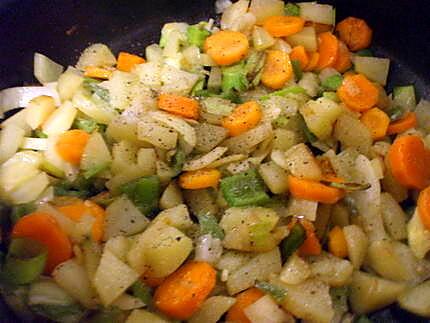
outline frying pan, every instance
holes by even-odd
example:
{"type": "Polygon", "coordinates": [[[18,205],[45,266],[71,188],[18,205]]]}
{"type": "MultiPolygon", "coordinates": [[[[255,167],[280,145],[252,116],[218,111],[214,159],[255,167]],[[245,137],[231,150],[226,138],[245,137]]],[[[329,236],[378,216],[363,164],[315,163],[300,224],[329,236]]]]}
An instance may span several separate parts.
{"type": "MultiPolygon", "coordinates": [[[[32,64],[34,51],[41,52],[65,66],[75,63],[81,51],[91,43],[98,42],[106,43],[115,52],[124,50],[143,55],[145,46],[158,40],[161,27],[164,23],[172,21],[184,21],[195,23],[215,16],[213,0],[190,0],[186,1],[164,0],[100,0],[96,1],[80,0],[0,0],[0,89],[34,83],[32,64]]],[[[373,49],[377,56],[390,58],[392,63],[388,86],[414,84],[419,95],[426,98],[430,97],[430,21],[428,14],[430,10],[430,2],[426,0],[368,0],[341,0],[337,1],[319,1],[335,5],[338,19],[351,15],[366,19],[374,30],[373,49]]],[[[412,315],[394,306],[370,315],[375,322],[424,322],[428,321],[412,315]]],[[[19,322],[0,300],[0,322],[19,322]]]]}

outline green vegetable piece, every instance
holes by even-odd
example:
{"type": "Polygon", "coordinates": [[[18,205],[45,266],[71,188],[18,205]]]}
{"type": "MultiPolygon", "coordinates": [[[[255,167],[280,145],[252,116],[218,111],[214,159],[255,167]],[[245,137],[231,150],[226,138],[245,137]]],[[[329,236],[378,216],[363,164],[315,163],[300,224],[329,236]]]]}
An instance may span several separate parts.
{"type": "Polygon", "coordinates": [[[393,92],[393,101],[395,105],[401,108],[405,111],[409,111],[415,109],[416,105],[416,102],[415,89],[413,85],[410,85],[406,86],[402,86],[394,87],[393,92]]]}
{"type": "Polygon", "coordinates": [[[330,295],[332,300],[333,306],[336,312],[344,313],[348,311],[348,304],[349,288],[348,286],[345,286],[341,287],[334,287],[330,288],[330,295]]]}
{"type": "Polygon", "coordinates": [[[285,289],[281,287],[267,282],[259,281],[258,281],[255,286],[262,291],[270,295],[274,298],[276,302],[281,303],[285,300],[287,293],[286,289],[285,289]]]}
{"type": "Polygon", "coordinates": [[[270,196],[266,193],[264,183],[259,176],[255,168],[223,179],[222,178],[220,186],[223,195],[229,206],[242,206],[261,205],[270,201],[270,196]]]}
{"type": "Polygon", "coordinates": [[[45,317],[55,322],[78,322],[83,317],[84,313],[82,307],[78,304],[62,305],[52,304],[34,304],[36,305],[31,305],[31,309],[36,313],[41,316],[45,317]]]}
{"type": "Polygon", "coordinates": [[[44,269],[47,257],[47,250],[45,246],[36,241],[25,238],[16,238],[11,241],[6,259],[6,261],[0,276],[2,281],[7,283],[16,285],[27,284],[33,281],[40,276],[44,269]]]}
{"type": "Polygon", "coordinates": [[[361,315],[353,322],[356,323],[371,323],[374,322],[365,315],[361,315]]]}
{"type": "Polygon", "coordinates": [[[97,130],[98,126],[97,122],[93,120],[89,119],[80,118],[76,118],[72,126],[74,128],[83,130],[89,133],[91,133],[97,130]]]}
{"type": "Polygon", "coordinates": [[[257,73],[258,73],[263,69],[265,60],[265,56],[263,52],[253,51],[246,60],[245,68],[246,72],[246,74],[250,76],[249,78],[251,79],[255,77],[257,73]]]}
{"type": "Polygon", "coordinates": [[[141,281],[137,281],[131,286],[133,296],[137,297],[139,299],[145,304],[149,306],[152,302],[152,288],[146,285],[142,282],[141,281]]]}
{"type": "Polygon", "coordinates": [[[391,121],[395,121],[401,119],[404,113],[403,109],[399,107],[395,107],[387,111],[387,115],[388,115],[391,121]]]}
{"type": "Polygon", "coordinates": [[[289,94],[306,94],[306,91],[302,87],[295,85],[277,91],[271,92],[271,93],[261,97],[260,100],[263,101],[270,99],[273,96],[286,96],[289,94]]]}
{"type": "Polygon", "coordinates": [[[300,65],[300,61],[296,60],[292,60],[291,62],[294,74],[297,81],[298,81],[302,78],[303,74],[303,73],[302,69],[300,65]]]}
{"type": "Polygon", "coordinates": [[[301,224],[298,223],[294,225],[289,234],[281,243],[281,251],[282,257],[284,262],[287,261],[290,256],[302,245],[306,238],[306,234],[305,230],[301,224]]]}
{"type": "Polygon", "coordinates": [[[340,101],[340,100],[336,93],[335,92],[325,91],[327,92],[323,92],[323,97],[331,100],[337,103],[341,102],[340,101]]]}
{"type": "Polygon", "coordinates": [[[312,133],[308,127],[303,117],[300,114],[300,125],[306,138],[308,142],[312,143],[318,140],[318,139],[315,134],[312,133]]]}
{"type": "Polygon", "coordinates": [[[224,233],[223,229],[219,226],[217,219],[213,215],[209,214],[204,214],[202,215],[197,215],[198,220],[200,225],[200,234],[202,235],[209,234],[213,236],[215,238],[222,240],[224,239],[224,233]]]}
{"type": "Polygon", "coordinates": [[[342,85],[343,77],[340,75],[336,75],[338,74],[334,75],[333,75],[325,79],[321,84],[324,89],[331,91],[335,91],[342,85]]]}
{"type": "Polygon", "coordinates": [[[249,229],[249,233],[250,239],[253,243],[254,246],[258,248],[263,248],[267,245],[268,241],[269,235],[271,235],[271,231],[273,228],[273,223],[270,221],[263,221],[265,220],[261,221],[262,222],[252,224],[249,229]]]}
{"type": "Polygon", "coordinates": [[[54,195],[59,196],[72,196],[84,199],[97,194],[105,190],[104,180],[95,178],[91,179],[86,179],[82,176],[79,176],[75,181],[71,182],[67,180],[60,181],[56,183],[53,187],[54,187],[54,195]]]}
{"type": "Polygon", "coordinates": [[[285,6],[285,15],[290,16],[300,16],[300,7],[297,5],[293,3],[287,3],[285,6]]]}
{"type": "Polygon", "coordinates": [[[42,138],[48,138],[48,135],[47,135],[42,131],[40,129],[36,129],[34,130],[33,131],[33,137],[42,138]]]}
{"type": "Polygon", "coordinates": [[[125,313],[117,308],[113,307],[113,308],[107,309],[103,309],[102,311],[98,311],[95,315],[91,316],[87,322],[92,323],[116,323],[125,321],[125,313]]]}
{"type": "Polygon", "coordinates": [[[149,176],[140,178],[125,184],[120,187],[120,191],[125,194],[136,206],[143,214],[148,216],[152,214],[158,207],[158,200],[160,196],[161,192],[161,185],[158,176],[149,176]]]}
{"type": "Polygon", "coordinates": [[[175,172],[176,175],[179,175],[181,172],[186,159],[186,157],[185,152],[179,149],[178,149],[172,159],[172,168],[175,172]]]}
{"type": "Polygon", "coordinates": [[[372,57],[374,56],[372,51],[369,49],[362,49],[364,50],[360,50],[355,53],[355,55],[363,57],[372,57]]]}
{"type": "Polygon", "coordinates": [[[242,92],[247,90],[249,85],[247,78],[247,72],[245,66],[245,62],[243,61],[235,65],[223,68],[222,73],[222,83],[221,88],[224,93],[229,93],[234,90],[239,91],[237,92],[242,92]]]}
{"type": "Polygon", "coordinates": [[[206,79],[204,78],[202,79],[201,79],[196,83],[192,89],[191,94],[193,96],[197,96],[198,93],[204,89],[206,83],[206,79]]]}
{"type": "Polygon", "coordinates": [[[94,177],[95,177],[101,173],[102,173],[107,170],[110,166],[110,164],[109,162],[93,166],[90,168],[84,171],[83,175],[85,178],[86,179],[90,179],[94,177]]]}
{"type": "Polygon", "coordinates": [[[84,78],[83,84],[83,88],[88,91],[92,94],[94,94],[104,101],[108,102],[110,99],[109,90],[106,89],[98,85],[100,81],[90,78],[84,78]]]}
{"type": "Polygon", "coordinates": [[[41,164],[40,168],[47,173],[55,177],[60,178],[64,178],[65,176],[65,174],[63,170],[57,167],[45,159],[44,159],[41,164]]]}
{"type": "Polygon", "coordinates": [[[35,211],[36,210],[36,206],[32,203],[27,203],[25,204],[21,204],[13,206],[10,214],[10,218],[13,225],[14,224],[21,218],[26,215],[35,211]]]}
{"type": "Polygon", "coordinates": [[[197,25],[192,25],[187,28],[187,40],[189,44],[194,45],[200,48],[202,48],[206,38],[211,34],[208,30],[201,28],[201,26],[197,25]]]}
{"type": "Polygon", "coordinates": [[[327,182],[328,185],[336,188],[343,189],[350,192],[357,191],[366,190],[370,188],[371,186],[370,184],[366,183],[359,183],[347,182],[343,183],[333,182],[327,182]]]}

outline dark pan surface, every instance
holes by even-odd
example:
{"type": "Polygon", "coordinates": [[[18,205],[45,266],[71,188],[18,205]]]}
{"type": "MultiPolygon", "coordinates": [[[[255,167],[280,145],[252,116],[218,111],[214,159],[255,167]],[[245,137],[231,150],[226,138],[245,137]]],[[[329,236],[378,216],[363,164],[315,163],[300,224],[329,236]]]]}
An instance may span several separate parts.
{"type": "MultiPolygon", "coordinates": [[[[168,21],[186,21],[191,23],[206,19],[215,15],[213,8],[214,1],[200,0],[177,1],[173,0],[115,0],[44,0],[0,0],[0,89],[35,82],[32,73],[32,61],[34,52],[38,51],[52,58],[63,65],[74,64],[80,53],[89,43],[104,42],[116,52],[122,49],[142,55],[145,46],[158,39],[161,26],[168,21]]],[[[389,86],[396,85],[415,84],[419,96],[430,98],[430,20],[427,15],[430,10],[430,1],[426,0],[368,0],[341,0],[337,1],[320,1],[336,5],[338,19],[350,15],[365,18],[374,30],[374,50],[377,56],[388,57],[392,62],[389,86]]],[[[371,316],[375,322],[428,322],[392,306],[371,316]]],[[[0,302],[0,322],[19,322],[6,309],[0,302]]]]}

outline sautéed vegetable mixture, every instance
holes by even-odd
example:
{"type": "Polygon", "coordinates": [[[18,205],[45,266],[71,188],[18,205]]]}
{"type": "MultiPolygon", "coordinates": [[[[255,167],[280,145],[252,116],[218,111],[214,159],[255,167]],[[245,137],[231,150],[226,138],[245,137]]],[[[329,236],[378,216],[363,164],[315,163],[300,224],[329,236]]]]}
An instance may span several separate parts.
{"type": "Polygon", "coordinates": [[[34,75],[42,85],[13,88],[0,91],[0,111],[26,107],[0,124],[0,193],[4,217],[2,242],[7,247],[1,258],[0,288],[3,298],[21,319],[29,321],[36,316],[56,322],[121,322],[134,323],[175,322],[210,323],[223,322],[250,323],[315,322],[369,322],[368,314],[394,303],[417,315],[430,317],[430,263],[426,255],[430,248],[430,103],[424,100],[417,102],[413,85],[400,85],[387,95],[386,89],[390,60],[374,56],[370,48],[373,30],[363,19],[351,17],[335,23],[335,7],[314,2],[286,3],[280,0],[240,0],[236,2],[217,1],[217,10],[222,13],[219,25],[212,20],[195,24],[171,21],[163,26],[159,43],[147,46],[144,54],[121,52],[116,56],[105,44],[93,44],[84,50],[75,66],[63,67],[40,53],[34,55],[34,75]]]}

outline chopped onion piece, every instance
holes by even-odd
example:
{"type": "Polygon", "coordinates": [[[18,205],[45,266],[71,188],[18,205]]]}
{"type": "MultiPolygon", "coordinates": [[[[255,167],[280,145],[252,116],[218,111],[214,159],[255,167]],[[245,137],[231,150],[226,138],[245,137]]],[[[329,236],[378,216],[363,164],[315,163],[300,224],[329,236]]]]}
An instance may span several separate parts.
{"type": "Polygon", "coordinates": [[[212,163],[220,158],[228,149],[229,148],[223,147],[216,147],[215,149],[199,158],[186,162],[183,168],[183,170],[188,171],[192,171],[200,169],[207,167],[212,163]]]}
{"type": "Polygon", "coordinates": [[[45,138],[36,138],[24,137],[24,138],[21,144],[20,148],[25,149],[36,150],[40,150],[44,151],[47,150],[48,146],[48,140],[45,138]]]}
{"type": "Polygon", "coordinates": [[[202,261],[207,262],[213,264],[218,262],[222,254],[223,250],[222,244],[220,239],[216,238],[209,234],[207,234],[198,238],[197,240],[195,252],[195,261],[202,261]]]}
{"type": "Polygon", "coordinates": [[[39,82],[43,84],[51,82],[57,81],[64,69],[64,67],[44,55],[39,53],[35,53],[34,58],[34,75],[39,82]]]}

